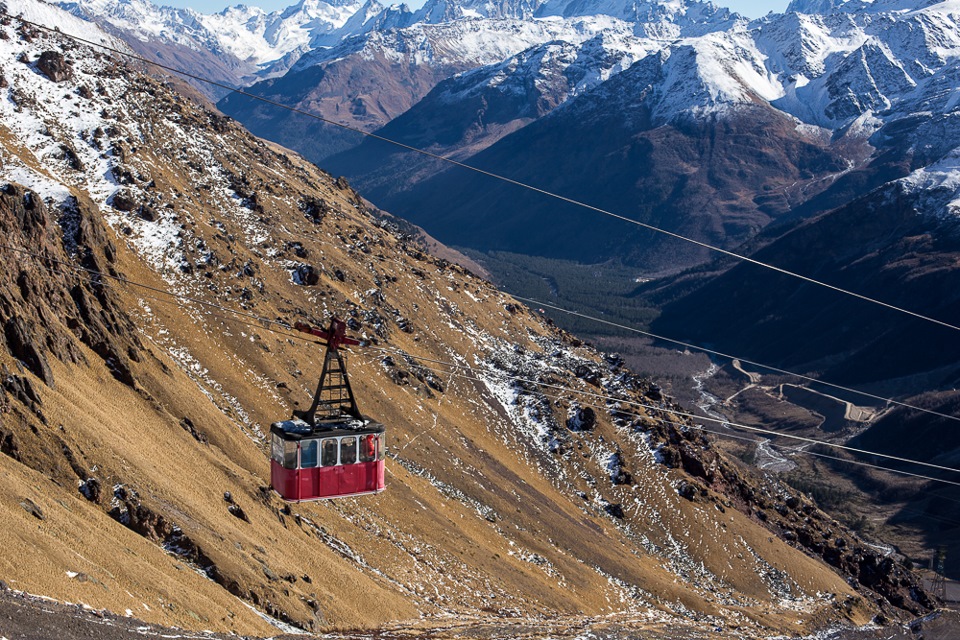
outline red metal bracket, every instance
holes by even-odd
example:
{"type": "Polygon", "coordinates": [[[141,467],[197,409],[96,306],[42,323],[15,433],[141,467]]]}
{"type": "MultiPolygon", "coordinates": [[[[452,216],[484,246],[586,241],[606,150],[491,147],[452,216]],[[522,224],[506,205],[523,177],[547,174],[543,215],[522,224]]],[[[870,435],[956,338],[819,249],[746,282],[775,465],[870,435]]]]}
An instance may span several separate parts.
{"type": "Polygon", "coordinates": [[[346,322],[332,317],[330,327],[328,330],[316,328],[301,322],[296,322],[294,328],[299,331],[313,335],[327,341],[327,347],[332,351],[336,351],[341,345],[361,345],[360,341],[346,336],[346,322]]]}

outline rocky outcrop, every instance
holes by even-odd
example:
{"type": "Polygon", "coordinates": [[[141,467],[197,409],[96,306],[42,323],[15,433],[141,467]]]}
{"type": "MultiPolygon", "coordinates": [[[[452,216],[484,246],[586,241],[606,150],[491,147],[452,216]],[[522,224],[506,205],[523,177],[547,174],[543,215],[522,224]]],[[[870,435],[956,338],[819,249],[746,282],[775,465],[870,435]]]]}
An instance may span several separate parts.
{"type": "Polygon", "coordinates": [[[6,271],[0,278],[0,311],[4,320],[3,335],[8,352],[48,385],[55,384],[47,358],[53,357],[65,362],[80,362],[86,359],[76,340],[95,351],[118,379],[131,386],[136,386],[130,362],[139,360],[143,349],[132,322],[120,308],[115,294],[108,286],[117,273],[113,267],[115,251],[97,214],[71,199],[61,211],[53,212],[35,193],[14,184],[8,184],[0,195],[0,231],[5,239],[4,251],[17,267],[6,271]],[[43,262],[23,259],[41,255],[43,262]],[[64,324],[69,331],[59,330],[64,324]]]}
{"type": "Polygon", "coordinates": [[[62,53],[58,51],[43,51],[36,63],[37,69],[42,73],[55,82],[62,82],[73,78],[73,70],[71,65],[62,53]]]}
{"type": "Polygon", "coordinates": [[[702,431],[696,429],[678,430],[657,430],[655,438],[663,440],[658,452],[665,465],[683,468],[694,480],[679,483],[678,492],[689,501],[713,500],[718,509],[735,508],[754,519],[780,538],[831,565],[865,591],[871,592],[887,606],[922,616],[939,604],[924,588],[918,576],[906,566],[903,557],[887,555],[868,545],[857,535],[826,514],[811,500],[787,485],[770,477],[762,478],[740,464],[715,450],[702,431]],[[716,493],[727,498],[717,500],[716,493]]]}
{"type": "Polygon", "coordinates": [[[59,211],[48,206],[35,192],[10,182],[0,190],[0,237],[4,238],[0,251],[7,266],[0,273],[0,348],[12,361],[13,365],[4,364],[0,376],[0,411],[9,415],[3,421],[15,428],[0,430],[0,452],[40,470],[66,484],[86,482],[86,495],[93,500],[99,499],[99,488],[90,485],[83,454],[69,447],[57,434],[35,428],[24,428],[35,420],[47,425],[44,404],[45,387],[53,390],[71,382],[55,379],[53,362],[104,366],[118,380],[136,389],[135,364],[145,353],[132,321],[122,308],[115,290],[109,287],[110,276],[114,274],[115,250],[98,215],[88,205],[69,198],[59,211]]]}

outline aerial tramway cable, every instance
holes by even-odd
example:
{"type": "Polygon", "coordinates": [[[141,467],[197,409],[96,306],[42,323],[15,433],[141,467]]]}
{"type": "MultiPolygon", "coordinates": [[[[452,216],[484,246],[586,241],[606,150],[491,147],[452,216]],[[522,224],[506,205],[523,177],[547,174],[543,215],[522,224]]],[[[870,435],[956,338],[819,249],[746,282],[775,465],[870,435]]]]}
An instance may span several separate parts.
{"type": "MultiPolygon", "coordinates": [[[[51,270],[55,267],[71,270],[91,278],[106,277],[122,284],[143,288],[151,292],[167,296],[169,300],[151,296],[145,297],[189,310],[184,301],[198,304],[245,318],[258,320],[256,325],[243,320],[232,319],[246,326],[255,326],[285,337],[315,344],[315,339],[277,329],[273,325],[289,328],[289,324],[190,297],[181,296],[165,290],[125,278],[104,273],[71,264],[7,245],[0,245],[0,250],[12,251],[38,259],[42,267],[51,270]]],[[[673,414],[677,416],[716,422],[734,429],[740,428],[756,433],[801,440],[805,443],[846,450],[871,456],[887,458],[902,462],[960,474],[960,470],[905,458],[890,456],[881,453],[847,447],[824,441],[796,436],[735,423],[725,420],[670,410],[625,399],[541,382],[490,370],[484,372],[501,378],[566,392],[673,414]]],[[[458,372],[465,368],[473,373],[473,368],[467,365],[412,355],[418,360],[452,368],[445,374],[483,383],[483,378],[458,372]]],[[[845,462],[945,484],[960,486],[959,482],[917,474],[854,460],[841,460],[845,462]]],[[[723,437],[744,438],[728,433],[707,429],[700,425],[691,425],[657,417],[660,421],[680,427],[696,429],[723,437]]],[[[399,349],[378,347],[376,351],[405,356],[411,355],[399,349]]],[[[795,450],[799,453],[829,457],[804,450],[795,450]]],[[[607,407],[597,404],[587,404],[604,411],[607,407]]],[[[99,286],[114,287],[102,281],[94,281],[99,286]]],[[[213,317],[223,320],[229,320],[224,316],[211,313],[213,317]]],[[[651,416],[621,412],[639,418],[651,416]]],[[[561,398],[565,396],[543,394],[548,397],[561,398]]]]}
{"type": "MultiPolygon", "coordinates": [[[[557,385],[488,370],[482,372],[511,380],[565,392],[574,393],[596,399],[621,403],[639,408],[668,413],[676,416],[719,423],[732,428],[781,437],[811,444],[816,444],[855,453],[885,458],[894,461],[907,463],[947,472],[960,474],[960,469],[895,456],[815,439],[737,423],[724,419],[690,413],[661,407],[623,398],[557,385]]],[[[417,356],[418,360],[451,367],[465,367],[462,365],[417,356]]],[[[377,347],[373,349],[386,353],[408,355],[401,350],[377,347]]],[[[482,378],[475,377],[474,380],[483,382],[482,378]]],[[[475,371],[472,367],[466,366],[469,371],[475,371]]]]}
{"type": "Polygon", "coordinates": [[[891,304],[784,268],[658,227],[524,182],[403,143],[372,132],[368,132],[353,126],[333,120],[300,108],[294,107],[191,73],[154,61],[138,55],[70,34],[0,11],[0,15],[5,15],[37,28],[165,70],[175,74],[214,86],[330,125],[390,144],[397,147],[524,189],[658,233],[689,243],[719,254],[745,262],[851,297],[956,331],[960,331],[960,326],[891,304]]]}

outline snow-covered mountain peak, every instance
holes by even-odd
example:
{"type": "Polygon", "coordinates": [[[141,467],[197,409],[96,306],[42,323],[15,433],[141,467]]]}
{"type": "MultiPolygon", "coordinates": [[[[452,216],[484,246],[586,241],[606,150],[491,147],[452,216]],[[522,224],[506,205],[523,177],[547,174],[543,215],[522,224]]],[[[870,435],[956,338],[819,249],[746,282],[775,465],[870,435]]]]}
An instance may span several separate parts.
{"type": "Polygon", "coordinates": [[[840,130],[869,112],[886,119],[899,109],[898,105],[918,91],[924,93],[923,85],[960,55],[959,2],[906,2],[899,0],[878,0],[864,5],[864,11],[853,11],[860,3],[839,3],[795,2],[791,5],[792,12],[759,20],[752,25],[755,40],[766,59],[765,66],[776,74],[786,91],[773,105],[807,123],[840,130]],[[807,13],[818,10],[826,12],[821,14],[807,13]]]}
{"type": "Polygon", "coordinates": [[[268,13],[254,6],[236,5],[211,15],[202,14],[190,9],[159,7],[146,0],[78,0],[60,3],[61,7],[80,17],[104,22],[119,30],[143,41],[164,40],[193,49],[227,53],[240,60],[259,65],[281,59],[293,52],[314,46],[318,40],[344,26],[364,6],[361,1],[333,0],[332,4],[321,0],[304,0],[281,11],[268,13]]]}
{"type": "Polygon", "coordinates": [[[292,21],[302,24],[316,19],[332,21],[336,24],[341,24],[351,15],[358,10],[363,3],[356,0],[332,0],[328,3],[324,0],[300,0],[299,2],[273,14],[283,21],[292,21]]]}
{"type": "Polygon", "coordinates": [[[62,32],[114,48],[124,50],[129,49],[123,41],[106,33],[98,26],[64,11],[55,5],[27,0],[4,0],[5,11],[11,15],[18,15],[31,22],[44,25],[56,25],[62,32]]]}
{"type": "Polygon", "coordinates": [[[787,82],[797,82],[797,78],[801,76],[807,80],[819,77],[825,73],[828,58],[836,58],[861,46],[867,40],[867,34],[855,23],[845,17],[828,17],[798,13],[788,13],[764,22],[757,30],[755,38],[759,48],[767,58],[767,66],[772,70],[794,78],[787,82]]]}
{"type": "Polygon", "coordinates": [[[436,23],[418,22],[404,28],[386,29],[373,29],[363,35],[351,37],[328,49],[316,49],[303,56],[294,67],[295,72],[319,64],[325,64],[357,53],[369,59],[378,56],[397,61],[411,61],[431,65],[458,65],[462,68],[472,68],[499,63],[529,48],[555,41],[581,43],[603,34],[610,42],[619,41],[621,46],[645,53],[649,49],[633,36],[633,25],[608,16],[587,16],[563,20],[547,19],[543,20],[493,19],[470,18],[436,23]]]}
{"type": "Polygon", "coordinates": [[[182,39],[183,32],[193,30],[200,26],[201,15],[191,9],[181,9],[157,6],[147,0],[84,0],[80,2],[62,2],[59,6],[82,18],[89,19],[100,18],[114,27],[130,34],[142,40],[164,37],[174,40],[182,39]]]}
{"type": "Polygon", "coordinates": [[[696,53],[701,79],[710,94],[711,102],[718,104],[751,103],[758,98],[770,102],[783,95],[783,89],[775,75],[765,67],[763,57],[752,38],[745,32],[727,32],[711,34],[691,41],[691,46],[696,53]]]}
{"type": "Polygon", "coordinates": [[[684,35],[695,35],[729,27],[740,17],[728,9],[718,7],[711,2],[696,0],[545,0],[537,10],[536,15],[540,17],[560,16],[565,17],[599,15],[611,16],[635,24],[637,28],[637,35],[667,39],[674,38],[684,35]]]}
{"type": "MultiPolygon", "coordinates": [[[[858,8],[866,4],[860,0],[792,0],[785,11],[789,13],[816,14],[828,14],[854,7],[858,8]]],[[[867,5],[872,1],[868,0],[867,5]]]]}
{"type": "Polygon", "coordinates": [[[724,114],[740,108],[774,100],[783,95],[784,90],[777,77],[764,66],[764,58],[747,29],[711,34],[695,38],[684,38],[669,46],[652,48],[651,53],[619,74],[615,83],[599,87],[593,100],[597,105],[612,99],[628,120],[634,117],[630,113],[647,114],[638,117],[650,118],[654,125],[724,114]]]}
{"type": "Polygon", "coordinates": [[[540,0],[463,0],[463,6],[467,15],[474,15],[495,18],[531,18],[540,4],[540,0]]]}
{"type": "Polygon", "coordinates": [[[956,5],[955,0],[812,0],[793,0],[788,6],[786,12],[791,13],[817,14],[828,15],[838,13],[862,14],[899,13],[912,12],[940,5],[956,5]]]}
{"type": "Polygon", "coordinates": [[[226,17],[230,17],[235,20],[240,21],[244,21],[266,15],[264,10],[256,6],[251,6],[242,4],[238,4],[226,8],[215,14],[226,17]]]}
{"type": "Polygon", "coordinates": [[[605,31],[582,43],[558,40],[527,49],[501,62],[464,73],[439,88],[441,101],[453,104],[495,89],[502,94],[527,95],[532,91],[543,96],[550,94],[547,100],[557,105],[596,86],[629,66],[655,49],[652,43],[642,41],[630,35],[605,31]]]}

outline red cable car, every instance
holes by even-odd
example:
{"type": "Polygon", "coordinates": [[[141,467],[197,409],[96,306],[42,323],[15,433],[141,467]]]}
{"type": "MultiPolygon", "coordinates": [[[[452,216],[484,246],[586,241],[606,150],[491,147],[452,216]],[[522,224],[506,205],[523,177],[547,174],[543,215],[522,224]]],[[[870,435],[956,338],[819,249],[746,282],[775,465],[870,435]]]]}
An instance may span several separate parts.
{"type": "Polygon", "coordinates": [[[359,341],[346,337],[346,323],[334,318],[327,332],[298,322],[294,328],[326,340],[326,349],[323,368],[312,405],[306,411],[294,411],[294,418],[271,424],[271,486],[285,501],[298,502],[378,493],[385,489],[384,444],[384,426],[361,415],[348,380],[344,361],[338,350],[344,344],[359,345],[359,341]]]}

